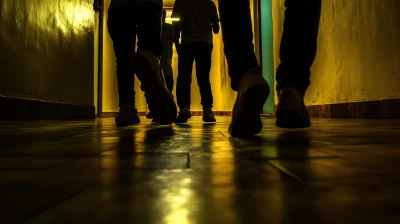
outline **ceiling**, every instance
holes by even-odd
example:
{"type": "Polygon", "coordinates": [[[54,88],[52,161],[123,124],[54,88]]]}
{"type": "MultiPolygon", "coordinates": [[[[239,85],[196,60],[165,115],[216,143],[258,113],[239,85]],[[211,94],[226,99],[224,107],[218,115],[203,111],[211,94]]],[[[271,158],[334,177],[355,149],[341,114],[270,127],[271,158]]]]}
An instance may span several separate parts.
{"type": "MultiPolygon", "coordinates": [[[[174,4],[175,0],[163,0],[164,4],[164,7],[167,8],[172,8],[174,4]]],[[[216,3],[216,1],[214,0],[213,1],[216,3]]]]}
{"type": "Polygon", "coordinates": [[[175,1],[176,0],[163,0],[164,3],[164,7],[169,8],[169,7],[173,7],[173,5],[175,1]]]}

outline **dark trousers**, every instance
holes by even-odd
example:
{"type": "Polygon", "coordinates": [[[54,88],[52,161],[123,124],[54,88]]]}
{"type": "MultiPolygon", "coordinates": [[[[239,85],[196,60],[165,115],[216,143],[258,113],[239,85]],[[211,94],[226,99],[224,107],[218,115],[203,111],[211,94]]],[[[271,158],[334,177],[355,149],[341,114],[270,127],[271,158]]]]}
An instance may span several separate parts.
{"type": "MultiPolygon", "coordinates": [[[[172,95],[173,91],[172,93],[173,90],[174,84],[174,79],[173,75],[166,75],[163,70],[164,78],[165,82],[165,83],[168,90],[172,95]]],[[[147,93],[143,94],[145,95],[146,103],[148,103],[148,97],[147,93]]],[[[143,86],[144,85],[141,85],[141,88],[144,92],[143,86]]],[[[163,66],[161,66],[161,67],[162,71],[163,69],[162,68],[163,66]]],[[[170,66],[172,67],[172,65],[170,66]]],[[[170,69],[172,70],[172,68],[170,69]]]]}
{"type": "MultiPolygon", "coordinates": [[[[321,7],[321,0],[286,0],[285,4],[286,8],[285,14],[284,27],[280,50],[280,58],[281,62],[276,72],[277,88],[278,92],[283,87],[287,86],[294,87],[304,94],[310,83],[310,68],[315,58],[317,46],[317,39],[321,7]]],[[[231,85],[234,90],[237,90],[239,81],[245,72],[250,68],[259,68],[254,52],[253,37],[251,21],[249,0],[237,0],[234,5],[231,0],[219,0],[220,16],[226,57],[227,57],[229,73],[232,81],[231,85]]]]}
{"type": "Polygon", "coordinates": [[[172,93],[174,85],[174,79],[173,75],[166,75],[168,76],[164,76],[167,88],[168,89],[170,93],[172,93]]]}
{"type": "Polygon", "coordinates": [[[190,108],[191,100],[190,94],[191,94],[192,71],[194,59],[196,62],[196,72],[197,82],[200,90],[201,98],[201,103],[204,108],[212,108],[213,104],[213,98],[210,80],[211,61],[212,51],[213,46],[206,42],[196,42],[182,47],[179,51],[178,67],[177,88],[177,103],[180,108],[186,107],[190,108]]]}
{"type": "Polygon", "coordinates": [[[134,74],[130,67],[130,59],[135,51],[136,45],[136,35],[138,38],[138,50],[147,50],[153,52],[156,56],[160,57],[162,50],[162,46],[160,34],[161,32],[161,27],[162,7],[153,3],[147,3],[134,8],[127,8],[123,7],[110,10],[108,13],[108,30],[112,40],[116,58],[119,101],[119,105],[121,106],[126,103],[135,104],[134,79],[134,74]]]}
{"type": "Polygon", "coordinates": [[[164,77],[167,88],[168,89],[170,93],[172,93],[174,85],[174,81],[173,72],[172,64],[171,60],[163,60],[163,59],[161,56],[160,66],[163,72],[164,77]]]}

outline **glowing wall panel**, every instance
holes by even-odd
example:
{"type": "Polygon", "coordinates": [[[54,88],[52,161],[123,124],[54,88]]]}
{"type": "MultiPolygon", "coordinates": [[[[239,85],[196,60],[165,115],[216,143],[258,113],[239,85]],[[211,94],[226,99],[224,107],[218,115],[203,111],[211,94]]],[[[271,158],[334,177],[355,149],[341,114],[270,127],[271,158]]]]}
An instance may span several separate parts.
{"type": "Polygon", "coordinates": [[[18,97],[71,104],[94,105],[94,23],[95,17],[92,8],[93,0],[2,0],[0,10],[0,94],[9,97],[18,97]]]}

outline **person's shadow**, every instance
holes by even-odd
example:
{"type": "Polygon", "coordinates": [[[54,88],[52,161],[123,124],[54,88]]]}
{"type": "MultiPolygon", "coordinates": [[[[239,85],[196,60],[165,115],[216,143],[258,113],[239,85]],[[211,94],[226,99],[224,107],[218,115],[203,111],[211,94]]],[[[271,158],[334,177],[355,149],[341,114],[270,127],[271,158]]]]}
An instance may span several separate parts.
{"type": "Polygon", "coordinates": [[[277,135],[275,144],[276,152],[279,159],[303,159],[309,157],[309,150],[311,146],[309,133],[304,131],[286,131],[277,135]]]}
{"type": "Polygon", "coordinates": [[[144,142],[145,147],[152,146],[157,146],[157,144],[161,143],[170,139],[175,135],[175,132],[172,126],[163,126],[161,127],[148,129],[145,131],[145,135],[144,142]]]}
{"type": "MultiPolygon", "coordinates": [[[[307,131],[299,130],[279,130],[279,132],[273,133],[266,135],[260,135],[244,138],[231,138],[232,144],[236,144],[242,151],[235,154],[235,158],[234,162],[235,170],[231,175],[233,175],[232,191],[235,192],[261,192],[260,195],[273,195],[277,202],[277,206],[281,208],[277,210],[283,213],[278,215],[284,218],[286,223],[296,222],[296,217],[303,212],[312,214],[311,210],[304,209],[299,211],[296,203],[294,203],[297,186],[290,184],[276,184],[275,178],[283,177],[279,182],[283,180],[293,183],[293,180],[288,177],[281,171],[276,171],[276,174],[271,175],[272,180],[268,180],[270,174],[274,173],[275,167],[270,165],[278,160],[301,160],[308,157],[310,146],[311,148],[310,137],[307,131]],[[243,145],[241,146],[235,142],[239,142],[243,145]],[[268,170],[264,169],[269,166],[268,170]]],[[[261,208],[272,206],[262,200],[257,203],[254,203],[255,197],[250,198],[246,197],[240,197],[236,195],[231,195],[233,207],[235,208],[237,219],[244,223],[248,222],[248,220],[259,218],[261,220],[269,216],[261,208]]]]}
{"type": "MultiPolygon", "coordinates": [[[[152,211],[144,208],[150,208],[155,200],[148,200],[139,189],[148,189],[150,183],[154,182],[153,176],[150,174],[159,168],[157,165],[160,160],[160,155],[162,155],[161,143],[175,135],[174,129],[170,126],[161,126],[150,125],[137,128],[127,128],[119,130],[118,134],[118,142],[115,155],[109,155],[111,158],[112,167],[108,170],[109,174],[107,175],[111,183],[108,187],[103,189],[103,192],[110,197],[109,201],[116,206],[123,205],[123,212],[111,208],[109,216],[119,220],[129,219],[132,215],[129,211],[135,211],[135,216],[139,213],[143,217],[142,221],[145,223],[151,222],[152,211]]],[[[151,188],[145,192],[151,195],[157,195],[161,193],[157,189],[151,188]]]]}
{"type": "Polygon", "coordinates": [[[129,129],[120,131],[119,134],[118,146],[116,154],[116,158],[117,170],[116,168],[117,175],[116,175],[118,182],[127,184],[126,182],[133,178],[125,178],[117,174],[122,173],[127,174],[126,170],[131,170],[133,174],[135,171],[144,169],[146,167],[151,167],[151,165],[145,163],[150,160],[146,159],[152,156],[156,153],[164,151],[162,143],[172,138],[175,134],[175,132],[171,126],[166,126],[156,127],[152,126],[145,127],[145,130],[141,129],[129,129]]]}

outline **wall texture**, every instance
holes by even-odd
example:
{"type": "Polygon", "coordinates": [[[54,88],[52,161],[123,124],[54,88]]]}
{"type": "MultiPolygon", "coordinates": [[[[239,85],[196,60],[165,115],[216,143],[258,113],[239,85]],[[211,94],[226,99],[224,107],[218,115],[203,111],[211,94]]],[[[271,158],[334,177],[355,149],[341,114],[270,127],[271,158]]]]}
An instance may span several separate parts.
{"type": "MultiPolygon", "coordinates": [[[[400,4],[399,0],[323,0],[322,14],[318,44],[317,58],[312,69],[311,85],[306,95],[306,105],[330,104],[400,98],[400,47],[400,4]]],[[[284,0],[273,1],[274,45],[275,69],[279,62],[279,46],[282,29],[284,6],[284,0]]]]}
{"type": "Polygon", "coordinates": [[[11,97],[34,99],[61,103],[94,106],[94,101],[94,12],[92,8],[93,0],[1,0],[0,5],[0,95],[11,97]]]}

